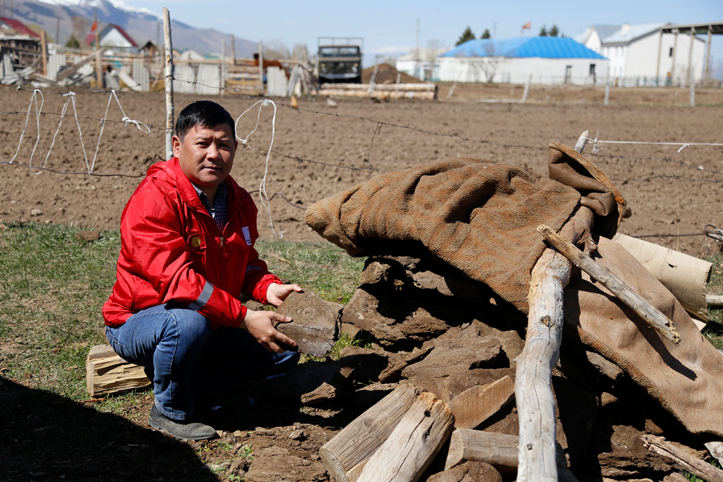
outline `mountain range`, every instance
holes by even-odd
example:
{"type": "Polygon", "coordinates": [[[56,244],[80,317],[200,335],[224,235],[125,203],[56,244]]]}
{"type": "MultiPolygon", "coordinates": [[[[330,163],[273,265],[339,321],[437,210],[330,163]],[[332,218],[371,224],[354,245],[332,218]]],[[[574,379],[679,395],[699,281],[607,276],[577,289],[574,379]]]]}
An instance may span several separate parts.
{"type": "MultiPolygon", "coordinates": [[[[10,17],[21,21],[29,26],[36,25],[40,27],[58,43],[65,44],[72,34],[82,43],[89,32],[95,15],[100,29],[107,24],[114,24],[123,28],[136,42],[139,46],[150,40],[160,47],[163,43],[162,18],[149,10],[131,7],[118,0],[3,0],[0,12],[0,17],[10,17]]],[[[180,51],[191,49],[203,54],[218,53],[222,52],[222,42],[226,41],[226,48],[229,53],[231,35],[212,29],[199,29],[178,21],[174,21],[171,14],[172,46],[180,51]]],[[[237,58],[250,58],[257,49],[258,43],[236,37],[234,44],[237,58]]]]}

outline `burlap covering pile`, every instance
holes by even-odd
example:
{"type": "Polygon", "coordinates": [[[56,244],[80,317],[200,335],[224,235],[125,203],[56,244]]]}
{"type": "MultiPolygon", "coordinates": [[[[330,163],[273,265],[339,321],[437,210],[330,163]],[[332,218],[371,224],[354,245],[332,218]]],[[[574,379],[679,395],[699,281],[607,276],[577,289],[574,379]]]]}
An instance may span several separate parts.
{"type": "Polygon", "coordinates": [[[693,433],[710,433],[723,437],[723,356],[704,338],[680,303],[665,287],[619,244],[606,238],[599,238],[596,262],[612,271],[615,275],[670,319],[679,333],[682,342],[677,346],[666,340],[601,285],[591,281],[587,274],[575,270],[564,295],[565,334],[577,338],[585,345],[617,364],[642,386],[693,433]]]}
{"type": "Polygon", "coordinates": [[[560,228],[581,200],[578,191],[519,167],[492,163],[486,160],[461,158],[448,160],[402,172],[388,173],[311,206],[306,213],[305,222],[326,239],[357,256],[385,253],[389,241],[420,242],[427,250],[463,272],[471,278],[486,283],[504,299],[526,313],[531,270],[546,246],[535,228],[544,223],[556,230],[560,228]]]}
{"type": "MultiPolygon", "coordinates": [[[[486,283],[502,298],[526,314],[531,271],[546,246],[536,229],[542,223],[557,231],[580,204],[595,212],[595,232],[612,237],[623,218],[631,213],[616,187],[596,166],[568,147],[552,143],[550,153],[550,180],[522,168],[478,159],[452,159],[402,172],[388,173],[311,206],[306,213],[305,222],[323,237],[355,256],[383,254],[393,245],[397,251],[399,242],[421,244],[430,252],[475,280],[486,283]]],[[[600,262],[672,320],[683,341],[677,346],[665,341],[606,290],[577,275],[566,290],[564,308],[568,334],[620,366],[692,432],[705,432],[723,436],[723,407],[720,402],[723,391],[723,358],[703,337],[674,296],[625,250],[611,240],[600,238],[600,262]]]]}

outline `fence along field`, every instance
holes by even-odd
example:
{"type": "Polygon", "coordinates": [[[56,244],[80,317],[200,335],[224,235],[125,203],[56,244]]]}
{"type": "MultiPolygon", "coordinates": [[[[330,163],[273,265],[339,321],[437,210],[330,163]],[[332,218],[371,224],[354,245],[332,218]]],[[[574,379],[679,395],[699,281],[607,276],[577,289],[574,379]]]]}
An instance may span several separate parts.
{"type": "MultiPolygon", "coordinates": [[[[360,183],[378,173],[409,168],[444,158],[460,156],[485,158],[499,162],[525,165],[546,176],[547,144],[552,140],[572,145],[583,130],[588,130],[600,151],[593,154],[593,140],[585,154],[617,183],[633,209],[633,217],[622,223],[621,232],[631,235],[671,235],[648,239],[697,256],[718,249],[714,241],[702,234],[707,224],[721,224],[721,141],[719,128],[723,115],[719,106],[684,107],[594,104],[572,100],[590,94],[587,90],[567,90],[567,102],[534,101],[536,89],[532,89],[528,105],[455,102],[456,96],[464,100],[466,86],[458,85],[450,101],[419,101],[379,102],[337,99],[335,108],[318,98],[301,98],[296,109],[278,99],[274,143],[267,167],[266,186],[275,227],[287,239],[319,239],[303,222],[303,207],[360,183]],[[648,142],[652,144],[606,144],[600,141],[648,142]]],[[[116,229],[123,206],[150,164],[164,157],[165,109],[163,94],[99,90],[78,92],[73,97],[61,90],[36,91],[3,87],[4,106],[0,115],[0,150],[3,188],[0,197],[0,220],[75,223],[102,229],[116,229]]],[[[248,191],[257,191],[264,175],[272,131],[272,110],[264,108],[256,115],[254,110],[239,120],[239,138],[244,137],[260,124],[247,146],[240,146],[233,175],[248,191]]],[[[215,96],[235,118],[256,103],[259,97],[215,96]]],[[[175,101],[176,110],[201,97],[177,93],[175,101]]],[[[267,216],[259,215],[262,237],[273,238],[267,216]]]]}

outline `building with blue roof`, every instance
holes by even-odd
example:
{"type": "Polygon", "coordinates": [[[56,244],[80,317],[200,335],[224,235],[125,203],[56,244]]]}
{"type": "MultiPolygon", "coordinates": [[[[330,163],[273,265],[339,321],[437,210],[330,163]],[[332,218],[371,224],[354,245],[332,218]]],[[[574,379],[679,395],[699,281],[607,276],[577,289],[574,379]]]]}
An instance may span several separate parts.
{"type": "Polygon", "coordinates": [[[607,76],[610,60],[571,38],[561,37],[525,37],[508,39],[489,39],[471,40],[460,45],[438,57],[438,77],[439,81],[476,82],[496,82],[522,84],[529,80],[533,83],[544,84],[559,84],[563,83],[584,84],[593,84],[607,76]]]}
{"type": "MultiPolygon", "coordinates": [[[[649,85],[688,84],[691,75],[696,82],[704,77],[706,42],[691,31],[687,34],[678,34],[674,24],[667,23],[647,23],[643,24],[597,25],[589,26],[585,32],[575,39],[592,50],[610,59],[610,75],[616,85],[649,85]]],[[[704,34],[708,31],[701,29],[699,33],[704,34]]]]}

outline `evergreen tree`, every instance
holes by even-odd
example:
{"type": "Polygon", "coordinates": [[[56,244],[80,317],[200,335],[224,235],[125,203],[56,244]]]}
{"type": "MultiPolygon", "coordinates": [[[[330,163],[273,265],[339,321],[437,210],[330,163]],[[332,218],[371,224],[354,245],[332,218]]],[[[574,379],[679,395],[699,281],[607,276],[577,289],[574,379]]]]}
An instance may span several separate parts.
{"type": "Polygon", "coordinates": [[[543,37],[548,36],[548,33],[546,29],[546,25],[545,27],[544,24],[540,31],[539,36],[543,37]]]}
{"type": "Polygon", "coordinates": [[[487,39],[491,38],[491,35],[488,29],[485,29],[483,33],[480,38],[483,39],[487,39]]]}
{"type": "Polygon", "coordinates": [[[456,46],[457,46],[470,40],[474,40],[476,38],[475,37],[469,26],[468,26],[459,39],[455,45],[456,46]]]}
{"type": "Polygon", "coordinates": [[[70,48],[76,49],[80,49],[81,47],[80,43],[75,37],[71,35],[71,36],[68,40],[65,45],[65,47],[70,48]]]}
{"type": "Polygon", "coordinates": [[[557,26],[553,24],[549,32],[549,36],[556,37],[558,36],[559,32],[559,30],[557,26]]]}

